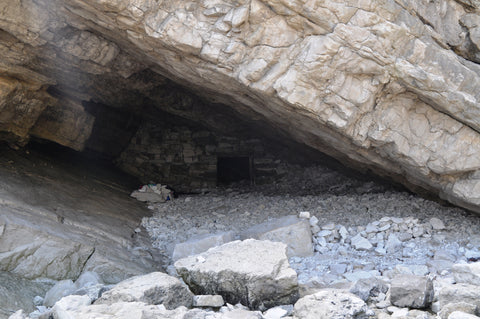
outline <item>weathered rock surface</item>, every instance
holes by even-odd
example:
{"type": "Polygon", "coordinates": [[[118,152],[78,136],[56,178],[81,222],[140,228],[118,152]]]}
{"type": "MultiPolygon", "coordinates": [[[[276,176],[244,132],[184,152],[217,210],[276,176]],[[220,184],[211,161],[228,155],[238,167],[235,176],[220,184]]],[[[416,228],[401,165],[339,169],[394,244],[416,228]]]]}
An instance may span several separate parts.
{"type": "Polygon", "coordinates": [[[163,103],[153,88],[166,82],[164,76],[184,85],[212,100],[230,105],[246,117],[268,123],[304,143],[359,167],[367,167],[396,178],[414,189],[419,186],[460,205],[480,212],[480,160],[478,156],[480,144],[480,95],[479,2],[444,0],[440,2],[396,1],[392,0],[303,2],[270,0],[232,1],[226,0],[193,2],[171,1],[87,0],[4,1],[0,6],[1,51],[0,78],[0,138],[13,144],[24,145],[32,135],[45,138],[76,149],[83,149],[92,130],[93,116],[81,102],[90,101],[116,107],[137,108],[147,99],[157,107],[179,115],[194,117],[190,111],[171,103],[163,103]],[[156,84],[139,81],[142,77],[157,79],[156,84]]]}
{"type": "Polygon", "coordinates": [[[361,299],[350,293],[332,289],[326,289],[311,295],[306,296],[300,299],[295,303],[294,310],[294,318],[299,319],[325,319],[330,318],[334,319],[347,318],[357,318],[355,319],[369,318],[373,313],[361,299]]]}
{"type": "Polygon", "coordinates": [[[403,275],[399,275],[392,279],[390,290],[391,297],[390,298],[392,304],[399,307],[420,308],[425,308],[430,305],[434,293],[432,280],[426,277],[405,274],[403,275]]]}
{"type": "Polygon", "coordinates": [[[467,264],[454,264],[452,267],[452,271],[454,278],[457,283],[465,283],[480,286],[480,261],[475,263],[467,264]]]}
{"type": "Polygon", "coordinates": [[[252,238],[260,240],[268,240],[276,242],[281,242],[287,245],[287,256],[290,257],[296,256],[303,257],[309,256],[313,254],[312,234],[310,228],[309,222],[304,219],[300,219],[292,215],[280,218],[257,225],[256,225],[245,231],[241,234],[241,238],[244,239],[252,238]]]}
{"type": "Polygon", "coordinates": [[[292,303],[298,299],[298,293],[297,276],[294,270],[290,268],[286,254],[286,245],[281,243],[249,239],[242,241],[234,241],[211,249],[204,253],[178,260],[174,265],[178,273],[195,294],[218,294],[223,296],[226,302],[233,304],[240,303],[254,309],[292,303]]]}
{"type": "Polygon", "coordinates": [[[210,248],[222,245],[233,240],[233,232],[225,232],[223,233],[213,234],[209,234],[191,237],[188,241],[181,243],[176,244],[173,251],[172,258],[175,261],[182,258],[201,253],[208,250],[210,248]]]}
{"type": "Polygon", "coordinates": [[[181,306],[191,307],[193,295],[186,285],[176,278],[160,272],[155,272],[145,275],[133,277],[121,282],[111,289],[105,292],[94,304],[113,304],[119,302],[142,302],[153,305],[162,304],[168,309],[174,309],[181,306]]]}

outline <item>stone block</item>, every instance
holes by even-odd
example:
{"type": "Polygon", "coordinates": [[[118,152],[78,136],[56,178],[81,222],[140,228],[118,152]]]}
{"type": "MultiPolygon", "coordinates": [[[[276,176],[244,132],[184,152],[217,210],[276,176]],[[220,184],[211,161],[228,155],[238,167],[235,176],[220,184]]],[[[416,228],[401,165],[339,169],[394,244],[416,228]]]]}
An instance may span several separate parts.
{"type": "Polygon", "coordinates": [[[432,302],[433,296],[433,285],[431,279],[426,277],[404,274],[402,274],[392,278],[390,291],[391,295],[391,303],[396,306],[400,307],[417,308],[426,308],[432,302]]]}
{"type": "Polygon", "coordinates": [[[286,244],[268,241],[260,241],[252,239],[248,239],[244,241],[234,241],[211,249],[201,254],[178,260],[175,264],[177,272],[189,286],[195,294],[221,294],[227,303],[234,304],[241,303],[253,309],[257,309],[292,303],[298,299],[298,289],[297,276],[294,270],[290,268],[286,254],[286,244]]]}
{"type": "Polygon", "coordinates": [[[452,271],[454,278],[457,283],[466,283],[474,285],[480,286],[480,262],[477,262],[469,264],[454,264],[452,267],[452,271]]]}
{"type": "Polygon", "coordinates": [[[311,256],[313,253],[313,249],[312,236],[309,221],[305,219],[300,219],[294,215],[290,215],[267,222],[255,226],[247,230],[240,235],[242,239],[252,238],[260,240],[267,240],[284,243],[288,246],[287,253],[289,258],[294,256],[301,257],[311,256]]]}
{"type": "Polygon", "coordinates": [[[222,245],[233,240],[233,232],[222,232],[224,233],[202,235],[193,237],[187,241],[182,243],[176,244],[172,256],[172,260],[175,261],[180,259],[186,257],[204,252],[210,248],[222,245]]]}

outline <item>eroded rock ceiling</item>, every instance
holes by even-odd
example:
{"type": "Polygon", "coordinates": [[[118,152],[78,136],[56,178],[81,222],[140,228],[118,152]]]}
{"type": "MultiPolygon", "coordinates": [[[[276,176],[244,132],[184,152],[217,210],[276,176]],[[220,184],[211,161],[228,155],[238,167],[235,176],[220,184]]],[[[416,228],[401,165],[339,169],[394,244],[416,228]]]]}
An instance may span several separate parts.
{"type": "MultiPolygon", "coordinates": [[[[98,122],[112,120],[102,106],[107,106],[111,113],[143,115],[154,108],[225,131],[231,130],[232,118],[245,118],[254,123],[263,123],[300,142],[358,167],[365,167],[395,178],[410,187],[426,189],[458,205],[480,211],[480,4],[477,0],[442,0],[426,1],[404,0],[311,0],[211,0],[195,1],[121,0],[13,0],[0,2],[0,137],[13,145],[25,145],[32,135],[80,150],[87,145],[98,122]]],[[[134,132],[121,132],[127,121],[118,120],[116,133],[127,142],[134,132]]],[[[103,150],[108,141],[89,146],[103,150]]]]}

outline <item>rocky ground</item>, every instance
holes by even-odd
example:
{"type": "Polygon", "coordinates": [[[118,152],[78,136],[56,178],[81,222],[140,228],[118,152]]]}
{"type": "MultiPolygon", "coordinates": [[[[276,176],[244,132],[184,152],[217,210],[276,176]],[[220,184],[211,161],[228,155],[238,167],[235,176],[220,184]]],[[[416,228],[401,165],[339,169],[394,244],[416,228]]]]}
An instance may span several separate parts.
{"type": "MultiPolygon", "coordinates": [[[[307,168],[285,165],[283,178],[270,183],[253,185],[239,184],[205,190],[200,194],[182,194],[166,203],[146,203],[152,215],[138,214],[137,235],[149,235],[160,255],[155,258],[169,274],[177,276],[178,265],[174,266],[173,254],[185,242],[193,242],[216,235],[217,244],[238,239],[243,239],[253,226],[274,224],[283,217],[293,215],[296,221],[308,225],[300,231],[307,233],[311,249],[310,253],[289,254],[289,265],[297,274],[299,297],[306,296],[298,308],[297,315],[310,306],[302,306],[313,292],[320,293],[315,300],[346,300],[360,310],[357,318],[372,316],[387,318],[432,318],[444,310],[440,318],[448,318],[455,309],[476,314],[480,287],[466,283],[480,274],[465,277],[457,274],[466,273],[462,265],[474,265],[480,258],[480,218],[462,209],[441,204],[410,193],[403,189],[365,175],[357,175],[345,169],[316,166],[307,168]],[[450,310],[444,309],[453,296],[459,296],[450,310]],[[325,288],[342,289],[324,296],[325,288]],[[415,294],[425,297],[418,302],[414,299],[415,294]],[[414,286],[401,287],[406,282],[414,286]]],[[[62,295],[76,293],[89,295],[90,301],[97,299],[102,292],[111,288],[100,279],[94,279],[94,288],[85,289],[78,281],[60,282],[59,294],[47,303],[51,307],[62,295]]],[[[222,318],[219,313],[248,311],[243,306],[228,306],[208,310],[201,318],[222,318]]],[[[54,282],[44,285],[36,281],[26,296],[31,299],[34,294],[44,298],[44,293],[54,282]]],[[[49,312],[45,304],[38,296],[35,302],[39,310],[32,317],[49,312]]],[[[165,318],[183,318],[187,310],[177,310],[175,314],[163,314],[165,318]]],[[[293,303],[277,311],[285,316],[293,314],[293,303]]],[[[266,307],[252,318],[268,318],[266,307]]],[[[11,285],[4,279],[2,285],[11,285]]],[[[3,164],[13,165],[9,160],[3,164]]],[[[33,308],[25,308],[29,313],[33,308]]],[[[308,318],[303,315],[296,318],[308,318]]]]}
{"type": "MultiPolygon", "coordinates": [[[[330,273],[329,265],[345,264],[345,274],[363,269],[380,273],[403,266],[425,265],[433,273],[443,270],[434,260],[442,259],[440,255],[452,262],[480,256],[478,249],[480,245],[480,218],[462,209],[444,205],[408,192],[404,189],[387,184],[383,181],[370,179],[366,176],[354,176],[326,167],[317,166],[308,168],[290,167],[285,170],[285,176],[280,180],[270,184],[252,186],[244,185],[233,185],[229,188],[207,189],[204,194],[180,196],[174,200],[148,206],[154,211],[153,216],[144,218],[143,225],[148,231],[156,246],[167,256],[172,256],[175,244],[200,235],[233,231],[233,238],[240,238],[242,232],[255,225],[274,220],[280,217],[308,212],[312,226],[316,253],[312,257],[291,259],[292,266],[299,272],[300,279],[305,282],[320,280],[325,274],[330,273]],[[368,239],[371,246],[355,248],[354,244],[357,234],[368,239]],[[389,234],[395,234],[400,244],[393,244],[393,238],[388,242],[389,234]],[[343,227],[348,232],[342,237],[338,231],[343,227]]],[[[329,282],[344,279],[342,275],[338,278],[323,278],[329,282]]]]}

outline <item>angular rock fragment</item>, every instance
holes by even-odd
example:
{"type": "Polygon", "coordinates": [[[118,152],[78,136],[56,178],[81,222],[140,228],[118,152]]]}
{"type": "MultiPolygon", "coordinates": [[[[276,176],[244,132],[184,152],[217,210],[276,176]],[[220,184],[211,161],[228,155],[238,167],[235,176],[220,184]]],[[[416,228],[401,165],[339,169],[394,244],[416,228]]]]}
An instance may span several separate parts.
{"type": "Polygon", "coordinates": [[[222,296],[218,295],[197,295],[193,297],[193,304],[191,304],[195,307],[215,307],[217,308],[223,306],[225,302],[224,301],[222,296]]]}
{"type": "Polygon", "coordinates": [[[404,274],[402,274],[392,278],[390,291],[391,295],[390,299],[392,304],[399,307],[420,308],[426,308],[432,302],[433,296],[433,285],[432,280],[426,277],[404,274]]]}
{"type": "Polygon", "coordinates": [[[452,271],[454,278],[457,283],[465,283],[480,286],[480,261],[475,263],[467,264],[454,264],[452,267],[452,271]]]}
{"type": "Polygon", "coordinates": [[[162,304],[168,309],[173,309],[182,306],[191,307],[193,295],[189,290],[179,279],[160,272],[156,272],[141,276],[136,276],[121,282],[115,286],[110,290],[106,291],[94,304],[113,304],[117,302],[142,302],[155,305],[162,304]]]}
{"type": "Polygon", "coordinates": [[[469,303],[463,302],[453,302],[447,304],[438,312],[438,316],[442,319],[448,319],[451,313],[458,311],[469,314],[475,314],[477,311],[477,306],[469,303]]]}
{"type": "Polygon", "coordinates": [[[298,298],[297,276],[294,270],[290,268],[286,254],[286,245],[282,243],[248,239],[243,241],[234,241],[211,249],[204,253],[178,260],[175,264],[176,271],[183,279],[195,294],[217,294],[222,295],[226,302],[233,304],[240,303],[254,309],[294,303],[298,298]]]}
{"type": "Polygon", "coordinates": [[[191,238],[188,241],[181,243],[175,245],[172,257],[172,260],[176,261],[176,260],[192,255],[198,254],[207,250],[210,248],[224,244],[233,240],[233,232],[223,232],[225,233],[213,234],[209,234],[191,238]]]}
{"type": "Polygon", "coordinates": [[[313,254],[312,234],[311,233],[309,221],[304,219],[301,219],[293,215],[283,217],[254,226],[241,234],[241,238],[244,239],[252,238],[260,240],[267,240],[284,243],[288,246],[287,253],[289,258],[294,256],[303,257],[309,256],[313,254]]]}
{"type": "Polygon", "coordinates": [[[294,306],[294,319],[342,319],[353,318],[358,319],[369,318],[373,313],[367,306],[363,300],[350,293],[339,290],[331,289],[325,289],[314,294],[303,297],[296,302],[294,306]]]}
{"type": "Polygon", "coordinates": [[[447,283],[441,283],[437,281],[435,284],[434,297],[434,301],[432,305],[432,311],[438,312],[442,309],[447,305],[451,303],[467,303],[475,306],[480,308],[480,291],[479,286],[462,283],[453,284],[447,283]]]}

